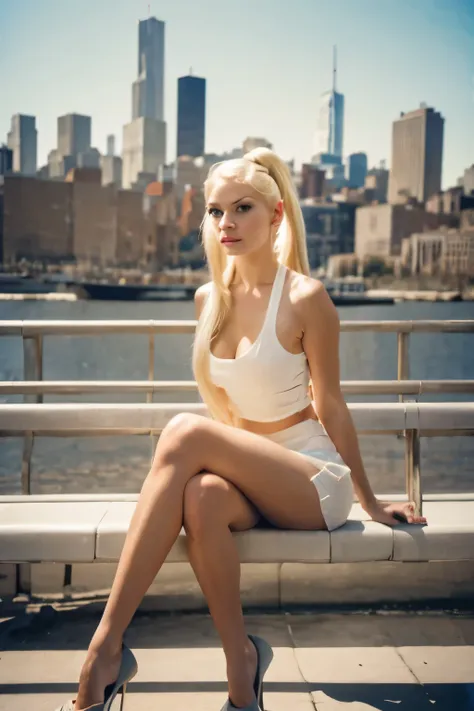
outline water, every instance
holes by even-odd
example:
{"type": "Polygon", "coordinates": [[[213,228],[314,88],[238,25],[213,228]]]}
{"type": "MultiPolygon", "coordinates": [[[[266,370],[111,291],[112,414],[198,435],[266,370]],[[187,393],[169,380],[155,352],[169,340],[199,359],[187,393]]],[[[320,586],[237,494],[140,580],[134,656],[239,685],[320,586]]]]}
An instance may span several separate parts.
{"type": "MultiPolygon", "coordinates": [[[[146,436],[122,436],[41,438],[36,439],[32,459],[32,493],[138,492],[149,467],[152,441],[146,436]]],[[[146,380],[148,371],[148,344],[146,336],[111,335],[98,337],[46,337],[44,341],[44,380],[146,380]]],[[[21,302],[0,302],[0,319],[194,319],[193,302],[21,302]]],[[[417,334],[410,337],[410,377],[416,379],[474,379],[473,334],[417,334]]],[[[422,440],[423,488],[425,492],[474,491],[474,438],[447,437],[422,440]]],[[[397,378],[396,335],[364,332],[341,334],[340,354],[342,380],[378,380],[397,378]]],[[[405,302],[393,305],[342,307],[338,309],[341,320],[444,320],[474,319],[474,302],[446,303],[405,302]]],[[[402,492],[404,488],[404,441],[393,436],[359,437],[364,464],[375,492],[402,492]]],[[[191,359],[192,338],[192,334],[156,336],[155,378],[161,380],[192,380],[191,359]]],[[[0,493],[20,493],[22,438],[0,438],[0,493]]],[[[0,339],[0,380],[23,380],[23,356],[21,339],[8,337],[0,339]]],[[[44,402],[144,402],[144,394],[109,397],[88,395],[81,396],[45,396],[44,402]]],[[[196,392],[157,395],[156,401],[190,402],[200,401],[196,392]]],[[[423,396],[420,401],[451,400],[473,400],[472,395],[449,394],[442,396],[423,396]]],[[[381,396],[375,397],[352,396],[347,401],[396,401],[397,397],[381,396]]],[[[21,397],[3,395],[3,402],[22,402],[21,397]]]]}

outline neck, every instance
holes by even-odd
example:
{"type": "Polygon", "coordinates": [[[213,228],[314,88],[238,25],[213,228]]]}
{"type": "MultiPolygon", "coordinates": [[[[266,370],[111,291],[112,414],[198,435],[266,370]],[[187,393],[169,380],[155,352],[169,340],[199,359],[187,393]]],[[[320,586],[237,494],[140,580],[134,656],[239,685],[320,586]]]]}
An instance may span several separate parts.
{"type": "Polygon", "coordinates": [[[251,291],[258,286],[270,284],[274,282],[279,265],[275,255],[264,262],[260,261],[252,261],[247,258],[236,259],[235,264],[235,273],[233,281],[233,285],[239,285],[243,286],[246,292],[251,291]]]}

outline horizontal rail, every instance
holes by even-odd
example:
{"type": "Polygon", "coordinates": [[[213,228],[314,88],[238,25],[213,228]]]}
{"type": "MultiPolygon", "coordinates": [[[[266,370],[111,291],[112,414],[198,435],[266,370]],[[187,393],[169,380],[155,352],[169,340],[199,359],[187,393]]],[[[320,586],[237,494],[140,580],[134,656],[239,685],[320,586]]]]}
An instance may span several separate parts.
{"type": "MultiPolygon", "coordinates": [[[[27,394],[79,394],[90,393],[97,394],[142,393],[164,393],[172,391],[182,392],[197,391],[197,384],[195,380],[137,381],[87,381],[0,381],[0,394],[12,394],[16,395],[27,394]]],[[[341,381],[341,388],[344,394],[363,395],[386,395],[390,394],[412,395],[452,393],[474,393],[474,380],[429,380],[425,381],[409,380],[397,380],[363,381],[341,381]]]]}
{"type": "MultiPolygon", "coordinates": [[[[22,494],[6,494],[0,495],[0,504],[15,503],[57,503],[110,502],[136,502],[139,497],[140,493],[102,493],[94,492],[85,494],[77,493],[66,494],[62,493],[33,494],[26,497],[22,494]]],[[[447,502],[474,501],[474,493],[466,492],[452,492],[444,493],[424,494],[424,500],[430,502],[447,502]]],[[[394,501],[406,501],[407,497],[406,494],[394,493],[388,493],[383,496],[394,501]]]]}
{"type": "MultiPolygon", "coordinates": [[[[61,438],[65,439],[73,437],[96,438],[107,436],[142,436],[159,435],[163,427],[142,428],[136,427],[104,427],[100,429],[82,428],[73,427],[69,429],[55,429],[49,426],[45,428],[38,427],[32,430],[10,428],[6,430],[0,428],[0,438],[20,438],[27,432],[32,434],[35,438],[46,437],[61,438]]],[[[357,427],[357,434],[362,436],[377,435],[387,435],[403,437],[409,432],[416,432],[418,436],[424,438],[447,437],[474,437],[474,427],[465,429],[440,429],[409,430],[405,428],[389,427],[379,427],[375,426],[357,427]]]]}
{"type": "MultiPolygon", "coordinates": [[[[172,417],[183,412],[207,415],[207,407],[202,403],[66,403],[30,404],[0,404],[0,429],[3,434],[13,431],[34,432],[38,430],[68,432],[75,436],[82,430],[101,432],[119,430],[130,434],[147,431],[160,432],[172,417]]],[[[472,430],[474,435],[474,402],[422,403],[395,402],[391,403],[348,403],[349,408],[357,430],[383,433],[396,431],[428,429],[432,431],[472,430]]]]}
{"type": "MultiPolygon", "coordinates": [[[[138,333],[149,334],[179,334],[194,333],[197,324],[197,320],[84,320],[80,321],[62,320],[17,320],[7,321],[0,321],[0,336],[19,336],[28,337],[40,335],[93,335],[138,333]]],[[[474,320],[437,320],[397,321],[341,321],[340,327],[342,332],[360,332],[367,331],[391,333],[474,333],[474,320]]]]}

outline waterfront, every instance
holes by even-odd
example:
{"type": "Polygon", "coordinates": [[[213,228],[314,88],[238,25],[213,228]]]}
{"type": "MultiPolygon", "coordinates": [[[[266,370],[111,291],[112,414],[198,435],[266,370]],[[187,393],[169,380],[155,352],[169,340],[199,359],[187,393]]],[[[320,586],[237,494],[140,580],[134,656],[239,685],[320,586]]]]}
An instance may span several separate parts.
{"type": "MultiPolygon", "coordinates": [[[[107,436],[91,438],[40,438],[36,439],[32,460],[32,493],[77,492],[137,492],[146,474],[151,454],[150,437],[107,436]]],[[[44,343],[44,380],[143,380],[147,378],[148,346],[146,337],[116,335],[100,337],[46,337],[44,343]]],[[[191,319],[195,317],[192,302],[128,303],[84,301],[72,302],[43,302],[15,301],[0,303],[0,319],[191,319]]],[[[473,334],[421,334],[411,337],[410,354],[410,377],[414,379],[474,379],[473,334]]],[[[422,465],[424,492],[467,491],[474,489],[474,442],[472,438],[457,437],[422,440],[422,465]]],[[[365,332],[341,334],[341,379],[346,380],[384,379],[396,378],[396,335],[365,332]]],[[[360,437],[362,453],[369,477],[377,492],[402,492],[404,488],[404,441],[395,437],[360,437]]],[[[388,306],[363,306],[338,309],[341,320],[364,320],[474,319],[474,303],[405,303],[388,306]]],[[[191,368],[192,334],[156,336],[155,380],[193,380],[191,368]]],[[[0,439],[0,493],[19,493],[22,447],[22,439],[0,439]]],[[[17,380],[23,379],[22,344],[19,338],[3,338],[0,342],[0,380],[17,380]]],[[[156,401],[190,402],[199,400],[197,393],[189,392],[184,394],[170,393],[155,397],[156,401]]],[[[45,396],[45,402],[106,400],[101,396],[45,396]]],[[[141,402],[144,395],[125,395],[107,399],[112,402],[141,402]]],[[[472,396],[445,394],[444,400],[471,400],[472,396]]],[[[348,401],[388,400],[388,396],[370,398],[348,397],[348,401]]],[[[3,402],[22,402],[20,397],[3,396],[3,402]]],[[[423,401],[440,399],[434,396],[423,396],[423,401]]]]}

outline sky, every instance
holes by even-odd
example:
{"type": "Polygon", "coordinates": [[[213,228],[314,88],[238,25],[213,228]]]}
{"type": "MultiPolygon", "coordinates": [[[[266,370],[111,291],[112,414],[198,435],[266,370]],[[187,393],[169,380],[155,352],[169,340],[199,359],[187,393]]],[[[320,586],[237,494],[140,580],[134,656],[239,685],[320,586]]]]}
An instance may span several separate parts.
{"type": "Polygon", "coordinates": [[[285,160],[295,159],[297,166],[311,158],[321,94],[332,86],[332,46],[338,45],[338,90],[345,95],[344,156],[360,151],[367,152],[370,168],[384,159],[390,167],[392,122],[403,112],[417,109],[422,101],[440,111],[445,119],[443,174],[443,188],[451,187],[474,161],[474,0],[290,0],[35,0],[0,0],[0,143],[6,140],[12,114],[23,113],[37,116],[39,167],[47,162],[47,154],[57,143],[57,116],[74,112],[92,116],[92,144],[105,153],[107,134],[116,134],[117,151],[121,150],[123,125],[131,120],[131,88],[137,74],[138,22],[150,14],[165,22],[165,117],[168,132],[167,161],[176,157],[177,78],[190,73],[207,79],[206,152],[222,152],[238,147],[247,136],[264,136],[285,160]]]}

